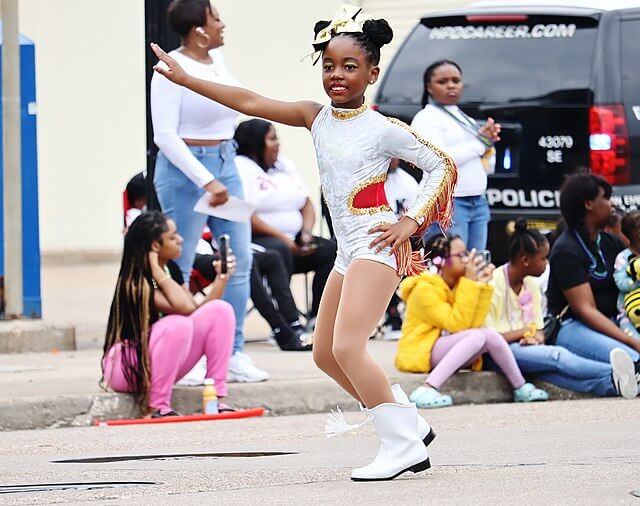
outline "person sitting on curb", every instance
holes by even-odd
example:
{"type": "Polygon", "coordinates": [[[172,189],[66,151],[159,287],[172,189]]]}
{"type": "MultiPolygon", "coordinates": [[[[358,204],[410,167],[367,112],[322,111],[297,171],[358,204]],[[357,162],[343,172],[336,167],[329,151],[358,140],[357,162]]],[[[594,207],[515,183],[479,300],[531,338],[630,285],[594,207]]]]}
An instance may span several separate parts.
{"type": "Polygon", "coordinates": [[[618,290],[614,278],[614,265],[617,255],[624,250],[624,244],[618,237],[602,231],[609,221],[612,213],[612,187],[604,178],[590,173],[578,173],[567,177],[560,190],[560,207],[566,226],[554,243],[550,255],[550,276],[547,296],[550,315],[556,317],[563,315],[555,344],[585,358],[605,363],[610,360],[611,352],[616,348],[620,348],[634,361],[636,374],[640,377],[640,340],[629,336],[616,325],[618,290]]]}
{"type": "Polygon", "coordinates": [[[498,365],[514,389],[513,396],[515,402],[547,401],[548,394],[525,380],[507,343],[496,331],[483,326],[490,305],[492,289],[487,283],[491,278],[494,267],[475,254],[474,250],[468,252],[463,241],[458,236],[448,237],[440,235],[431,238],[425,246],[432,271],[405,279],[400,286],[401,296],[406,302],[406,317],[398,347],[395,363],[399,370],[409,372],[430,372],[425,382],[411,393],[410,400],[420,408],[433,408],[453,405],[452,397],[439,392],[440,387],[461,368],[471,367],[474,371],[481,368],[481,355],[486,352],[498,365]]]}
{"type": "MultiPolygon", "coordinates": [[[[172,388],[176,381],[189,372],[204,354],[207,358],[207,378],[213,379],[219,397],[227,397],[227,373],[234,338],[235,316],[231,305],[220,299],[228,281],[235,271],[235,257],[229,256],[227,275],[219,274],[207,297],[199,306],[185,287],[180,271],[172,261],[181,255],[182,237],[177,233],[175,223],[160,212],[155,211],[141,214],[131,225],[125,237],[122,261],[108,320],[102,363],[102,382],[117,392],[134,393],[145,416],[154,418],[178,415],[171,407],[172,388]]],[[[220,274],[220,262],[214,266],[220,274]]]]}
{"type": "Polygon", "coordinates": [[[640,233],[640,211],[634,210],[625,215],[621,221],[621,230],[623,235],[626,239],[627,248],[620,252],[616,258],[614,265],[614,278],[619,291],[617,302],[617,307],[618,311],[617,320],[618,326],[630,337],[636,339],[640,339],[640,333],[634,324],[630,319],[625,304],[625,296],[631,292],[640,289],[640,271],[636,268],[640,267],[640,233]]]}
{"type": "Polygon", "coordinates": [[[146,210],[147,201],[146,186],[146,180],[143,172],[139,172],[132,177],[128,182],[125,189],[123,197],[124,213],[124,227],[125,233],[128,228],[139,215],[146,210]]]}
{"type": "MultiPolygon", "coordinates": [[[[283,351],[311,351],[312,347],[311,343],[312,337],[304,328],[298,317],[298,312],[289,283],[289,276],[278,252],[268,250],[260,251],[260,246],[254,245],[253,262],[251,273],[251,298],[256,309],[271,327],[272,331],[271,337],[283,351]],[[265,288],[265,280],[269,289],[265,288]]],[[[213,266],[213,260],[218,260],[218,254],[209,242],[202,240],[197,251],[194,267],[199,283],[192,283],[191,293],[200,292],[216,279],[216,272],[213,266]]]]}
{"type": "Polygon", "coordinates": [[[584,358],[562,347],[545,344],[544,325],[541,303],[541,294],[536,278],[546,270],[549,242],[539,231],[527,229],[527,220],[520,219],[515,222],[515,230],[508,240],[508,262],[494,271],[491,283],[493,290],[492,302],[485,325],[500,332],[508,343],[522,372],[526,374],[536,374],[537,379],[577,392],[587,392],[601,396],[621,396],[628,399],[636,397],[637,389],[633,360],[621,349],[616,347],[611,353],[609,363],[584,358]]]}

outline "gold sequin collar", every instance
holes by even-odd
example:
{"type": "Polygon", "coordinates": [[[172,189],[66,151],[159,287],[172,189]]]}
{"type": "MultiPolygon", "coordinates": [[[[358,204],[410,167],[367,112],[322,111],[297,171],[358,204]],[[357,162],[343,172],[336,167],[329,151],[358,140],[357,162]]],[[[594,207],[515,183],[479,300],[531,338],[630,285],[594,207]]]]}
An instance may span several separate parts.
{"type": "Polygon", "coordinates": [[[347,120],[352,119],[360,115],[366,111],[369,107],[366,103],[355,109],[340,109],[331,107],[331,113],[333,118],[340,120],[347,120]]]}

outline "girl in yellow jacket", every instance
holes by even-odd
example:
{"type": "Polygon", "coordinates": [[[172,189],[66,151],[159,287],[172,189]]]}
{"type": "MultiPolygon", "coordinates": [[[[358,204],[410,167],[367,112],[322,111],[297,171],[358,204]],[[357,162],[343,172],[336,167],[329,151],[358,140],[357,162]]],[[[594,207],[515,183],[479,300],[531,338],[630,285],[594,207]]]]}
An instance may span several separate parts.
{"type": "Polygon", "coordinates": [[[481,355],[487,351],[514,388],[514,401],[519,402],[542,401],[549,399],[546,392],[525,381],[510,349],[503,337],[495,330],[483,327],[491,303],[492,289],[487,283],[491,278],[494,266],[485,264],[482,258],[467,250],[463,241],[458,237],[436,236],[430,240],[425,249],[437,273],[426,273],[405,279],[400,286],[401,296],[406,302],[406,316],[396,358],[396,366],[400,371],[417,372],[431,372],[424,383],[410,394],[410,400],[420,408],[429,408],[449,406],[453,404],[452,398],[439,392],[441,385],[461,368],[468,367],[478,370],[481,366],[481,355]]]}

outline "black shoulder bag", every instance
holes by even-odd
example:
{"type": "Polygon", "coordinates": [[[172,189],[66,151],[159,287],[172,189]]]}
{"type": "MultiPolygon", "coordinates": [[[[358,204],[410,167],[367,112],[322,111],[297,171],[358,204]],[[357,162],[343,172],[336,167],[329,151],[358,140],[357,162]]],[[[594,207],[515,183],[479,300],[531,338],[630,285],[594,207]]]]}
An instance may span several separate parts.
{"type": "Polygon", "coordinates": [[[561,325],[563,319],[569,309],[569,305],[566,305],[558,315],[549,315],[545,316],[543,321],[544,323],[543,331],[545,339],[545,344],[550,345],[554,345],[556,341],[561,325]]]}

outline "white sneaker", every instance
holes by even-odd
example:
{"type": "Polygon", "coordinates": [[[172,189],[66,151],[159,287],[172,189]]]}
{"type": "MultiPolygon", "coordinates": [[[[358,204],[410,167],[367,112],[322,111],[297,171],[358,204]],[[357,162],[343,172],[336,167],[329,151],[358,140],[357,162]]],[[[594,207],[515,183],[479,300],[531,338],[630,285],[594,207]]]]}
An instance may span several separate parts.
{"type": "Polygon", "coordinates": [[[206,365],[206,356],[203,356],[187,374],[176,383],[177,385],[182,386],[198,386],[203,385],[207,370],[206,365]]]}
{"type": "Polygon", "coordinates": [[[249,383],[265,381],[269,378],[269,373],[256,367],[252,359],[247,355],[241,352],[237,352],[232,355],[229,364],[227,379],[228,382],[245,382],[249,383]]]}
{"type": "Polygon", "coordinates": [[[383,340],[388,341],[395,341],[399,340],[402,336],[402,331],[400,330],[393,330],[392,326],[388,325],[384,326],[383,340]]]}
{"type": "Polygon", "coordinates": [[[614,348],[610,353],[610,362],[612,370],[613,383],[619,395],[626,399],[634,399],[638,393],[638,385],[635,376],[635,369],[633,361],[625,351],[620,348],[614,348]]]}

